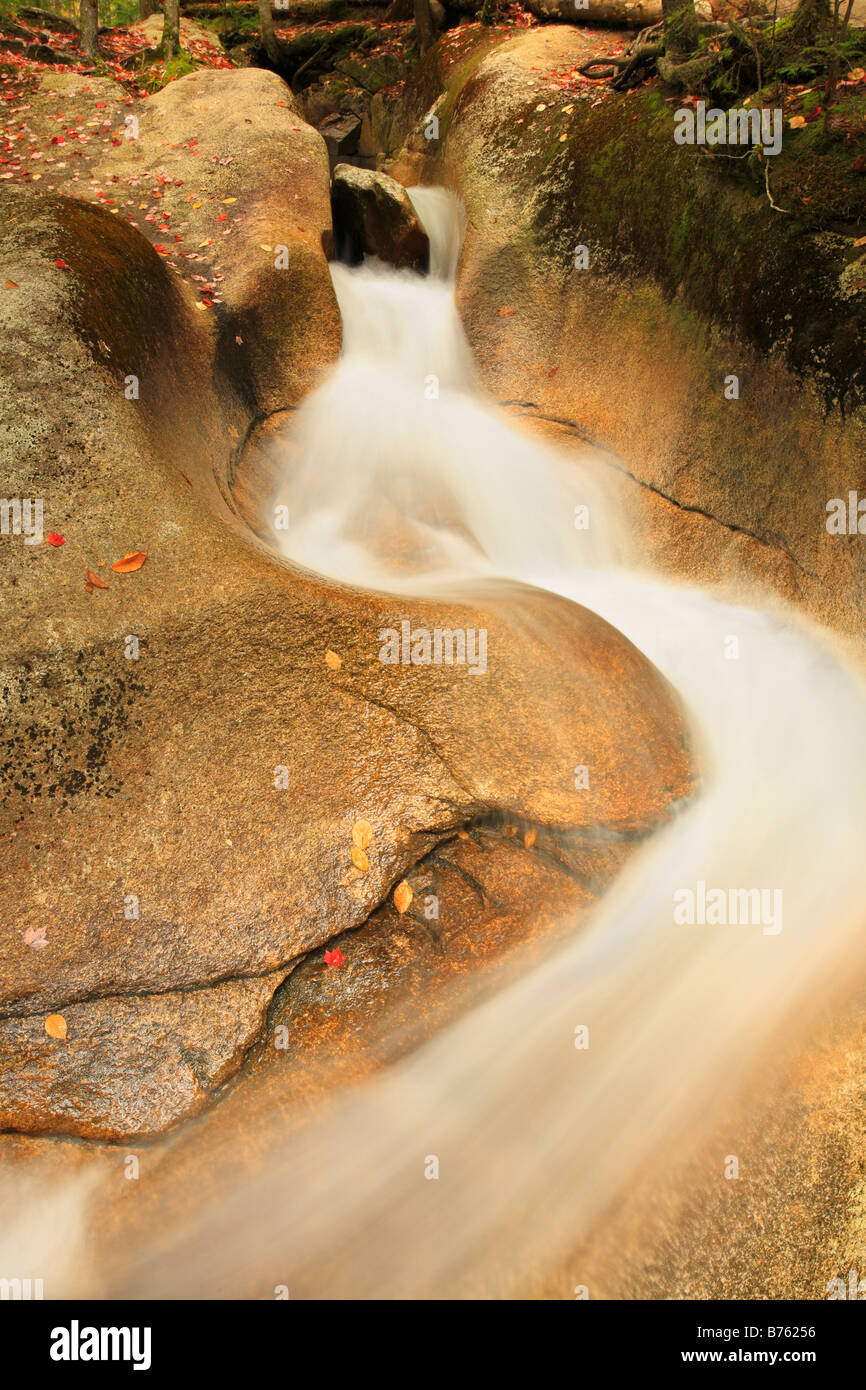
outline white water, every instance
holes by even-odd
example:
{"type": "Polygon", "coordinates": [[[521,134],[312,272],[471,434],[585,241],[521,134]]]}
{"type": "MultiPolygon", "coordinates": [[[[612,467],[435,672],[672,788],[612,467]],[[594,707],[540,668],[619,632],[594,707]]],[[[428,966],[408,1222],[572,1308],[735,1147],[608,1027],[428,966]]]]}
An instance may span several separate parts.
{"type": "Polygon", "coordinates": [[[438,282],[371,266],[333,271],[345,325],[345,354],[330,380],[302,409],[278,499],[291,507],[285,553],[324,574],[367,587],[434,592],[491,572],[527,580],[587,604],[623,631],[667,674],[686,700],[709,771],[700,798],[634,857],[584,929],[559,950],[403,1062],[338,1100],[326,1120],[287,1144],[274,1134],[273,1159],[261,1177],[199,1214],[130,1279],[136,1291],[175,1295],[296,1282],[322,1256],[335,1258],[322,1296],[496,1294],[574,1246],[655,1149],[696,1121],[757,1059],[775,1027],[807,1015],[864,971],[863,905],[866,900],[866,699],[828,642],[793,616],[724,604],[700,591],[662,583],[615,563],[629,548],[590,460],[564,459],[515,431],[476,395],[471,361],[444,274],[455,266],[460,216],[446,196],[427,189],[415,197],[435,241],[438,282]],[[766,936],[759,926],[675,926],[672,895],[700,880],[711,886],[782,889],[783,930],[766,936]],[[591,531],[574,532],[573,508],[584,501],[591,507],[591,531]],[[440,1181],[422,1179],[427,1154],[440,1156],[440,1181]],[[590,1050],[573,1049],[574,1027],[590,1026],[590,1050]],[[738,636],[740,659],[725,659],[724,643],[738,636]],[[438,377],[439,399],[424,396],[428,377],[438,377]]]}
{"type": "Polygon", "coordinates": [[[808,1014],[863,971],[866,886],[866,698],[825,639],[792,616],[735,606],[622,567],[629,543],[589,459],[564,458],[513,430],[477,393],[472,361],[451,297],[461,224],[452,199],[438,190],[414,191],[415,202],[432,235],[437,281],[373,265],[333,271],[344,322],[344,356],[329,382],[304,404],[279,499],[291,508],[285,553],[311,568],[356,585],[407,592],[452,590],[484,573],[523,579],[584,603],[620,628],[674,683],[687,703],[709,772],[699,800],[635,856],[585,928],[549,962],[535,967],[405,1061],[343,1098],[325,1123],[297,1138],[255,1187],[230,1198],[187,1242],[205,1264],[218,1246],[232,1251],[221,1272],[227,1288],[266,1267],[302,1282],[311,1261],[339,1257],[321,1294],[416,1296],[499,1291],[574,1246],[655,1148],[695,1122],[756,1060],[774,1029],[808,1014]],[[782,930],[770,936],[759,926],[675,926],[673,893],[701,880],[710,886],[782,890],[782,930]],[[590,504],[591,529],[574,531],[576,503],[590,504]],[[421,1177],[426,1154],[440,1157],[440,1181],[421,1177]],[[573,1049],[574,1027],[590,1025],[590,1051],[573,1049]],[[738,637],[740,658],[726,659],[725,642],[738,637]]]}

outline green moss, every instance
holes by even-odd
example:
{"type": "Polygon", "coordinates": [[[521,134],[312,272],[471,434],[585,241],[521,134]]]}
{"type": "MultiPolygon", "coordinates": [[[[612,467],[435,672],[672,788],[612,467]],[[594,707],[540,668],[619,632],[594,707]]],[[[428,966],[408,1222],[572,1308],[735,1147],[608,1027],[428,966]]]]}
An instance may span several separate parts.
{"type": "MultiPolygon", "coordinates": [[[[811,374],[819,383],[829,404],[866,403],[866,298],[855,275],[839,280],[858,252],[852,252],[853,237],[866,217],[866,179],[859,178],[857,200],[851,203],[847,184],[828,156],[816,126],[799,152],[794,141],[769,163],[775,202],[790,178],[826,179],[833,218],[844,209],[855,219],[851,227],[826,225],[811,227],[808,216],[783,215],[771,209],[764,182],[765,166],[757,151],[746,160],[710,159],[698,149],[674,144],[672,114],[643,94],[625,99],[609,98],[597,108],[579,102],[570,123],[569,139],[558,147],[564,157],[553,162],[548,139],[532,124],[530,107],[508,139],[521,150],[521,178],[535,186],[533,229],[537,252],[568,266],[575,243],[587,244],[594,270],[658,283],[670,303],[676,302],[708,323],[736,331],[765,354],[782,353],[795,371],[811,374]]],[[[851,163],[851,149],[843,139],[836,156],[851,163]]]]}

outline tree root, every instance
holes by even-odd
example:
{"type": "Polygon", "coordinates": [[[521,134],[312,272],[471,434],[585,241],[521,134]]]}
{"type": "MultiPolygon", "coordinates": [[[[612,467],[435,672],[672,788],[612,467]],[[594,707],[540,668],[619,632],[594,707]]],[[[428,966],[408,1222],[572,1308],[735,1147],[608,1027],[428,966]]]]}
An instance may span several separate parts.
{"type": "MultiPolygon", "coordinates": [[[[665,56],[664,21],[641,30],[625,57],[608,55],[595,58],[578,69],[582,75],[598,81],[608,80],[614,90],[625,91],[642,83],[656,72],[668,83],[681,89],[693,89],[715,61],[715,55],[705,54],[685,60],[665,56]]],[[[730,24],[714,21],[698,23],[698,33],[713,35],[732,32],[730,24]]]]}

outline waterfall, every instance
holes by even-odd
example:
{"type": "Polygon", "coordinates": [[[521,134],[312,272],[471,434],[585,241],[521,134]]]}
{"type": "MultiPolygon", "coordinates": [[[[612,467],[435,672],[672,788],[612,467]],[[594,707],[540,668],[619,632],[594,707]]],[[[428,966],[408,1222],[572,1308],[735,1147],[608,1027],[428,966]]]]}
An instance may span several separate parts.
{"type": "Polygon", "coordinates": [[[768,1038],[855,979],[864,966],[863,903],[866,898],[866,696],[829,637],[783,606],[741,607],[627,565],[628,538],[589,458],[565,459],[516,430],[479,395],[452,293],[462,226],[449,194],[425,188],[411,194],[431,236],[434,275],[427,279],[374,264],[332,270],[345,327],[344,354],[331,378],[299,411],[291,459],[278,493],[292,515],[283,550],[297,562],[354,585],[429,595],[485,574],[520,579],[581,602],[611,621],[667,675],[687,704],[708,774],[698,799],[635,854],[581,932],[405,1060],[337,1099],[323,1122],[304,1131],[253,1188],[231,1195],[188,1240],[186,1251],[224,1249],[223,1279],[269,1265],[301,1280],[310,1261],[330,1257],[327,1295],[438,1296],[504,1290],[518,1271],[571,1250],[657,1147],[688,1126],[753,1066],[768,1038]],[[701,922],[701,892],[762,890],[777,908],[752,926],[701,922]],[[395,515],[414,546],[409,565],[391,551],[395,515]],[[692,893],[699,921],[677,925],[673,913],[683,894],[692,893]],[[443,1180],[427,1185],[420,1171],[424,1154],[440,1156],[443,1180]],[[574,507],[590,508],[590,531],[574,530],[574,507]],[[590,1049],[574,1050],[575,1025],[590,1027],[590,1049]]]}
{"type": "Polygon", "coordinates": [[[182,1297],[247,1287],[249,1279],[298,1287],[320,1259],[330,1272],[320,1295],[439,1297],[502,1293],[528,1269],[571,1251],[658,1148],[689,1127],[751,1070],[777,1029],[792,1029],[863,974],[866,885],[866,695],[829,636],[780,604],[738,606],[631,566],[627,533],[590,457],[566,458],[517,430],[479,392],[452,294],[463,223],[458,204],[441,190],[421,189],[411,195],[432,239],[430,278],[375,265],[332,268],[345,329],[344,353],[329,379],[296,413],[276,500],[290,507],[284,554],[339,581],[394,592],[433,594],[492,575],[526,581],[589,606],[621,630],[673,682],[687,705],[707,774],[695,801],[637,851],[580,931],[404,1060],[332,1099],[324,1116],[297,1135],[270,1134],[271,1158],[259,1175],[214,1198],[126,1277],[137,1293],[182,1297]],[[766,891],[767,911],[751,925],[701,921],[701,895],[766,891]],[[441,1180],[425,1183],[421,1165],[429,1152],[440,1158],[441,1180]],[[691,893],[698,921],[675,920],[676,904],[691,893]],[[577,506],[588,506],[593,524],[582,532],[573,525],[577,506]],[[589,1049],[573,1047],[578,1024],[589,1028],[589,1049]],[[412,546],[394,546],[395,525],[412,546]]]}

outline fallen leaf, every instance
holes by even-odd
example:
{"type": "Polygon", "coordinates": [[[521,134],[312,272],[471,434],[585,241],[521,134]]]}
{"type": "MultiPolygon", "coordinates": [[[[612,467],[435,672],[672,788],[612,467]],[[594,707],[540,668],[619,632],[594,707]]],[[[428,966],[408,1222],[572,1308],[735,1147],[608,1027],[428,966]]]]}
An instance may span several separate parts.
{"type": "Polygon", "coordinates": [[[789,119],[789,124],[790,128],[798,129],[806,126],[807,123],[805,117],[801,115],[797,115],[789,119]]]}
{"type": "Polygon", "coordinates": [[[517,310],[511,306],[506,306],[496,310],[498,316],[507,317],[513,316],[517,310]]]}
{"type": "Polygon", "coordinates": [[[326,964],[329,968],[341,966],[344,961],[344,957],[340,948],[338,947],[331,950],[325,950],[324,955],[324,959],[326,964]]]}
{"type": "Polygon", "coordinates": [[[363,849],[356,845],[352,847],[351,855],[352,863],[359,871],[366,872],[369,868],[369,861],[367,856],[363,849]]]}
{"type": "Polygon", "coordinates": [[[341,658],[334,652],[330,650],[327,650],[325,656],[325,660],[330,669],[335,670],[339,670],[342,664],[341,658]]]}
{"type": "Polygon", "coordinates": [[[35,949],[45,948],[49,944],[45,936],[46,931],[46,927],[28,927],[23,933],[23,940],[26,945],[35,949]]]}
{"type": "Polygon", "coordinates": [[[87,570],[87,583],[94,587],[102,589],[108,589],[109,586],[99,577],[94,574],[91,570],[87,570]]]}
{"type": "Polygon", "coordinates": [[[413,899],[413,890],[407,881],[403,880],[394,890],[393,900],[398,913],[403,914],[407,911],[413,899]]]}
{"type": "Polygon", "coordinates": [[[71,268],[64,260],[57,258],[54,262],[55,266],[59,268],[67,269],[71,268]]]}
{"type": "Polygon", "coordinates": [[[352,839],[354,844],[362,850],[367,848],[371,843],[373,839],[373,831],[369,822],[364,819],[359,819],[354,825],[352,831],[352,839]]]}
{"type": "Polygon", "coordinates": [[[140,551],[133,551],[128,554],[111,566],[112,570],[121,573],[127,573],[135,571],[141,568],[147,557],[145,553],[140,551]]]}
{"type": "Polygon", "coordinates": [[[237,201],[237,197],[228,197],[221,200],[223,205],[231,204],[237,201]]]}
{"type": "Polygon", "coordinates": [[[529,849],[535,844],[537,836],[537,831],[533,827],[524,834],[524,844],[525,848],[529,849]]]}
{"type": "Polygon", "coordinates": [[[62,546],[65,542],[65,538],[59,533],[50,532],[46,535],[45,539],[47,543],[55,547],[62,546]]]}
{"type": "Polygon", "coordinates": [[[64,1017],[59,1014],[52,1014],[46,1017],[44,1025],[46,1033],[53,1039],[65,1040],[67,1036],[67,1023],[64,1017]]]}
{"type": "Polygon", "coordinates": [[[854,247],[858,247],[866,245],[866,235],[854,241],[853,244],[854,247]]]}
{"type": "Polygon", "coordinates": [[[5,288],[10,289],[19,289],[20,287],[17,283],[10,279],[5,280],[5,288]]]}

